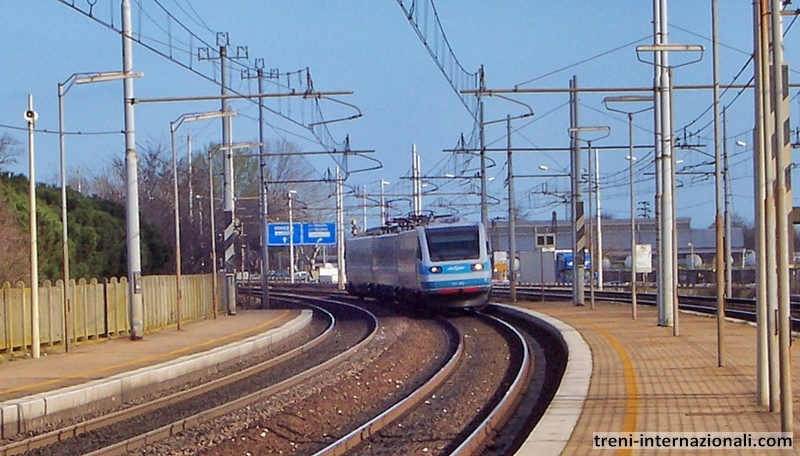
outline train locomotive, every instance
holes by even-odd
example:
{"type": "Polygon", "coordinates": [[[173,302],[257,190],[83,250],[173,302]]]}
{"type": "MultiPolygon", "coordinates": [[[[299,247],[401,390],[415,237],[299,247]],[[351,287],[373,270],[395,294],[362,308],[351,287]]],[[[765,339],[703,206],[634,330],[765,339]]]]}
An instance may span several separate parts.
{"type": "Polygon", "coordinates": [[[479,308],[485,306],[491,293],[492,285],[491,279],[492,269],[485,229],[481,223],[469,222],[454,216],[438,217],[427,215],[392,220],[384,226],[367,230],[346,241],[345,254],[347,269],[347,289],[350,294],[362,297],[366,296],[409,304],[419,304],[432,309],[465,308],[479,308]]]}

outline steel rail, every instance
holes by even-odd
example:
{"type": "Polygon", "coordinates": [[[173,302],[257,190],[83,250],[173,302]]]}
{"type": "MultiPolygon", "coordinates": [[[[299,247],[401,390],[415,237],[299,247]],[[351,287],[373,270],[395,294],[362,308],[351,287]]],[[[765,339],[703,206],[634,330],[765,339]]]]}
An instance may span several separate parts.
{"type": "Polygon", "coordinates": [[[249,376],[255,375],[284,361],[303,354],[322,343],[332,334],[336,319],[328,311],[315,306],[311,306],[329,318],[330,323],[323,333],[306,343],[274,358],[226,376],[218,378],[192,388],[145,403],[137,405],[102,416],[5,445],[0,448],[0,456],[10,456],[35,450],[51,444],[77,437],[85,433],[124,421],[138,415],[162,408],[182,401],[196,397],[213,390],[226,386],[249,376]]]}
{"type": "Polygon", "coordinates": [[[266,399],[280,392],[297,385],[340,363],[345,359],[351,356],[368,343],[376,336],[379,325],[377,317],[373,313],[344,302],[288,294],[282,296],[340,305],[358,310],[372,320],[373,328],[369,335],[353,347],[323,363],[276,384],[228,403],[204,411],[153,430],[141,435],[125,440],[85,455],[86,456],[115,455],[122,455],[178,434],[188,429],[213,420],[228,413],[266,399]]]}
{"type": "MultiPolygon", "coordinates": [[[[315,456],[339,456],[350,450],[384,428],[392,422],[420,404],[429,396],[431,392],[445,383],[458,364],[462,360],[465,348],[463,337],[459,335],[456,349],[446,364],[430,379],[403,399],[385,411],[321,450],[315,453],[315,456]]],[[[449,327],[450,334],[457,333],[457,330],[449,321],[438,319],[449,327]]]]}
{"type": "MultiPolygon", "coordinates": [[[[754,323],[756,319],[755,306],[755,300],[746,298],[726,298],[726,316],[754,323]]],[[[712,296],[679,295],[679,309],[686,310],[707,314],[716,314],[716,298],[712,296]]],[[[622,303],[631,303],[630,292],[602,291],[595,291],[600,300],[622,303]]],[[[562,287],[546,287],[544,291],[544,297],[552,299],[571,299],[572,295],[569,289],[562,287]]],[[[542,299],[542,287],[533,285],[518,285],[518,293],[531,298],[542,299]]],[[[791,305],[792,311],[798,317],[792,317],[792,331],[800,331],[800,302],[793,301],[791,305]]],[[[651,293],[637,293],[637,301],[645,305],[656,306],[656,295],[651,293]]],[[[494,286],[494,293],[508,294],[507,287],[501,286],[494,286]]]]}
{"type": "Polygon", "coordinates": [[[511,417],[525,392],[532,367],[532,362],[530,349],[524,337],[515,327],[499,318],[483,314],[484,317],[492,319],[497,323],[506,327],[515,337],[522,347],[522,356],[520,368],[511,384],[506,391],[503,397],[484,420],[474,430],[451,454],[460,456],[465,455],[476,454],[502,425],[511,417]]]}

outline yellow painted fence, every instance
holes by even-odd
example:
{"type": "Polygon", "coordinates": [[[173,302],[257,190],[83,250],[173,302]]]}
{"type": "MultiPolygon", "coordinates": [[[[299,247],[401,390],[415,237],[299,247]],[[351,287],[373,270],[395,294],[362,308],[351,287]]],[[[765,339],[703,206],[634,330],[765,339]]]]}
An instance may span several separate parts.
{"type": "MultiPolygon", "coordinates": [[[[70,339],[78,342],[127,334],[130,328],[129,311],[129,290],[127,278],[99,281],[95,279],[70,280],[69,293],[71,300],[71,317],[70,339]]],[[[20,281],[13,285],[6,283],[0,289],[0,354],[26,350],[31,344],[31,288],[20,281]]],[[[144,326],[146,332],[152,332],[177,323],[177,287],[175,276],[144,276],[142,282],[144,326]]],[[[63,294],[63,281],[59,280],[54,284],[47,280],[38,288],[40,344],[45,345],[63,344],[65,332],[63,294]]],[[[183,321],[204,318],[213,314],[212,275],[185,275],[181,277],[182,293],[183,321]]],[[[224,280],[224,274],[219,277],[224,280]]]]}

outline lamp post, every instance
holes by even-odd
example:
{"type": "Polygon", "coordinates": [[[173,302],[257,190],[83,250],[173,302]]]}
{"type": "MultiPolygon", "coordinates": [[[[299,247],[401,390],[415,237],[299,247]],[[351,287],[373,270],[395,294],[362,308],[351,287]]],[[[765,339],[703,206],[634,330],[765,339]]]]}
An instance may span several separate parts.
{"type": "MultiPolygon", "coordinates": [[[[589,189],[590,197],[589,199],[591,207],[591,195],[592,187],[591,168],[592,142],[608,137],[611,129],[609,126],[585,126],[583,127],[571,127],[567,130],[571,138],[578,141],[582,141],[587,143],[589,163],[589,189]],[[592,140],[588,140],[578,137],[582,132],[598,133],[600,135],[592,140]]],[[[595,306],[595,292],[594,279],[596,258],[590,258],[590,306],[593,310],[595,306]]],[[[578,258],[577,252],[573,252],[573,272],[578,270],[577,265],[580,260],[582,267],[585,263],[585,252],[581,252],[583,258],[578,258]]],[[[573,273],[573,284],[584,277],[576,277],[573,273]]],[[[593,243],[590,234],[590,254],[592,251],[593,243]]],[[[572,171],[577,172],[577,170],[572,171]]]]}
{"type": "Polygon", "coordinates": [[[386,206],[385,201],[384,186],[391,183],[382,179],[381,178],[380,185],[380,194],[381,216],[380,218],[382,227],[386,224],[386,206]]]}
{"type": "Polygon", "coordinates": [[[637,110],[623,110],[609,106],[616,103],[651,103],[655,100],[653,96],[646,96],[629,95],[625,96],[611,96],[604,98],[603,102],[607,110],[626,114],[628,118],[629,138],[629,154],[625,157],[629,162],[630,200],[630,225],[631,271],[631,285],[632,319],[636,321],[637,315],[636,285],[637,281],[636,260],[635,213],[635,201],[634,162],[636,158],[633,153],[633,123],[634,115],[653,109],[653,105],[637,110]]]}
{"type": "Polygon", "coordinates": [[[172,157],[173,199],[174,225],[175,235],[175,257],[176,279],[176,298],[177,320],[177,329],[182,330],[182,318],[183,314],[182,301],[181,270],[181,254],[180,221],[178,187],[177,160],[177,156],[175,140],[175,133],[180,126],[185,122],[191,122],[231,116],[233,113],[229,111],[214,111],[205,113],[189,114],[183,114],[170,124],[171,147],[172,157]]]}
{"type": "Polygon", "coordinates": [[[67,213],[65,144],[64,121],[64,97],[73,85],[77,85],[131,78],[140,78],[144,74],[139,72],[126,73],[120,72],[103,72],[101,73],[75,73],[70,76],[62,83],[58,83],[59,140],[61,191],[62,244],[63,270],[63,295],[64,335],[65,351],[69,351],[71,347],[70,335],[71,331],[71,307],[69,297],[69,259],[67,213]]]}
{"type": "Polygon", "coordinates": [[[294,230],[293,224],[292,195],[297,194],[297,190],[289,190],[288,195],[288,203],[289,225],[290,249],[290,283],[293,284],[295,283],[294,270],[294,230]]]}
{"type": "Polygon", "coordinates": [[[673,151],[674,141],[672,118],[673,107],[672,96],[672,69],[692,64],[701,60],[704,49],[701,45],[686,45],[667,42],[667,29],[666,1],[662,0],[654,10],[654,30],[655,44],[636,47],[637,59],[642,62],[654,65],[654,81],[656,140],[656,213],[659,220],[659,227],[657,231],[659,261],[657,305],[659,326],[673,326],[673,335],[678,336],[678,303],[675,277],[677,273],[676,269],[677,253],[675,238],[677,231],[674,206],[674,190],[675,176],[673,151]],[[669,52],[693,52],[701,54],[699,58],[677,65],[669,65],[669,52]],[[643,60],[640,54],[653,52],[653,62],[643,60]]]}
{"type": "Polygon", "coordinates": [[[695,269],[694,252],[694,248],[693,241],[692,243],[691,241],[687,243],[688,247],[690,247],[690,262],[687,262],[687,266],[692,269],[695,269]]]}
{"type": "MultiPolygon", "coordinates": [[[[531,106],[513,99],[500,96],[505,100],[523,107],[528,111],[524,113],[514,116],[507,115],[505,118],[487,122],[483,120],[483,115],[481,115],[481,127],[500,122],[505,122],[506,126],[507,144],[507,154],[508,172],[507,176],[508,192],[508,207],[509,221],[508,225],[509,253],[509,271],[510,297],[512,302],[516,302],[516,287],[517,283],[515,266],[516,258],[516,218],[515,203],[513,166],[511,142],[511,121],[525,118],[533,116],[534,112],[531,106]]],[[[482,211],[487,211],[486,191],[485,162],[482,162],[481,179],[482,177],[482,211]]],[[[485,148],[482,144],[482,156],[485,156],[485,148]]],[[[482,216],[482,222],[486,228],[486,220],[482,216]]]]}

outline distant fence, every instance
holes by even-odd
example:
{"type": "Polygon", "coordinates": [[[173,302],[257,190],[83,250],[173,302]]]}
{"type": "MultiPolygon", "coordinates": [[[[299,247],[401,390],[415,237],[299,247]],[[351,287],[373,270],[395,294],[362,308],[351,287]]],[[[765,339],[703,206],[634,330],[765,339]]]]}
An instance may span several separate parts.
{"type": "MultiPolygon", "coordinates": [[[[70,281],[71,317],[70,339],[78,342],[127,334],[130,328],[129,311],[129,288],[127,278],[104,280],[92,279],[88,282],[84,279],[70,281]]],[[[18,281],[14,286],[6,282],[0,290],[0,353],[11,353],[17,350],[24,350],[31,345],[31,288],[18,281]]],[[[177,289],[175,276],[144,276],[142,282],[144,330],[148,333],[177,323],[177,289]]],[[[40,343],[44,346],[64,343],[64,330],[63,281],[59,280],[54,284],[46,280],[38,289],[40,343]]],[[[182,294],[182,321],[203,318],[213,313],[212,276],[208,275],[185,275],[181,276],[182,294]]],[[[222,281],[218,290],[221,297],[222,281]]]]}

